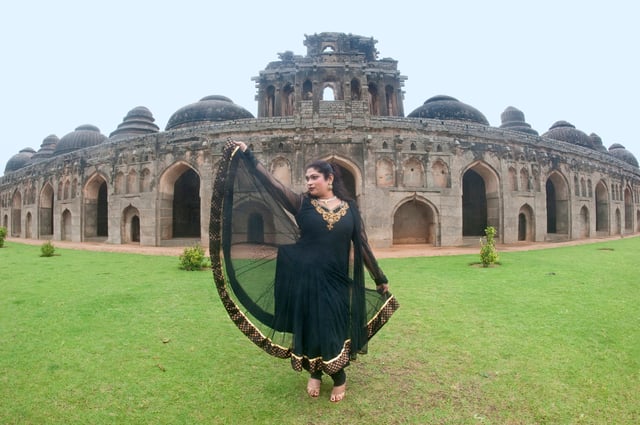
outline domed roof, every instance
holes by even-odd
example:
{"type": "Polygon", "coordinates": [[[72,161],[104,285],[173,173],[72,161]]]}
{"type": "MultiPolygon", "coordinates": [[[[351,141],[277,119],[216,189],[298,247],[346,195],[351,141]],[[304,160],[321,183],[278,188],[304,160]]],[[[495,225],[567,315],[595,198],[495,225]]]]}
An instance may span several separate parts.
{"type": "Polygon", "coordinates": [[[29,147],[22,149],[16,154],[10,158],[5,167],[5,174],[15,171],[27,165],[28,165],[30,159],[36,151],[29,147]]]}
{"type": "Polygon", "coordinates": [[[500,128],[531,134],[538,135],[538,133],[535,129],[531,128],[530,124],[526,123],[524,113],[516,108],[511,106],[508,106],[501,115],[501,124],[500,128]]]}
{"type": "Polygon", "coordinates": [[[593,147],[595,150],[606,153],[608,152],[607,148],[604,145],[602,140],[600,136],[594,133],[592,133],[588,136],[591,138],[593,147]]]}
{"type": "Polygon", "coordinates": [[[566,121],[558,121],[553,124],[547,132],[542,135],[544,137],[566,142],[585,147],[594,149],[592,138],[585,133],[579,130],[573,125],[566,121]]]}
{"type": "Polygon", "coordinates": [[[638,161],[632,153],[627,150],[623,145],[617,143],[613,143],[609,148],[609,153],[621,160],[630,164],[636,167],[639,167],[638,161]]]}
{"type": "Polygon", "coordinates": [[[141,135],[159,132],[159,127],[154,123],[155,119],[149,109],[143,106],[138,106],[131,110],[124,118],[122,123],[118,125],[117,129],[110,134],[109,138],[113,140],[119,140],[131,136],[141,135]]]}
{"type": "Polygon", "coordinates": [[[422,105],[409,114],[408,117],[447,120],[467,121],[485,125],[489,125],[488,121],[482,113],[473,107],[461,102],[453,97],[443,95],[439,95],[430,98],[422,105]]]}
{"type": "Polygon", "coordinates": [[[32,156],[30,162],[33,163],[49,158],[54,155],[53,154],[56,146],[60,139],[55,135],[51,134],[44,139],[39,150],[32,156]]]}
{"type": "Polygon", "coordinates": [[[215,95],[202,98],[200,101],[183,107],[174,113],[170,118],[165,129],[167,130],[196,125],[206,122],[216,122],[240,119],[255,118],[252,114],[242,107],[235,104],[228,98],[224,96],[215,95]]]}
{"type": "Polygon", "coordinates": [[[100,144],[107,140],[107,137],[100,133],[100,130],[95,125],[86,124],[78,127],[72,132],[62,137],[55,147],[54,155],[59,155],[100,144]]]}

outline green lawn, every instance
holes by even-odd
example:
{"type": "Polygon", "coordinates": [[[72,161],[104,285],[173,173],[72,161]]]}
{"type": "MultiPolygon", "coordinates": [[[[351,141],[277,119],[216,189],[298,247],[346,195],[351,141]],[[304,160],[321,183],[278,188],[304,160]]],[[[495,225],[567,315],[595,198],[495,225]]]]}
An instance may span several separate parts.
{"type": "Polygon", "coordinates": [[[640,280],[638,272],[640,237],[584,245],[526,252],[500,253],[500,266],[485,268],[474,266],[480,255],[379,260],[402,307],[369,345],[370,353],[348,367],[348,397],[337,406],[328,402],[330,383],[325,381],[320,400],[309,399],[305,394],[306,376],[292,371],[288,362],[270,357],[249,342],[229,320],[218,297],[210,272],[185,272],[178,268],[178,258],[56,249],[59,256],[40,258],[40,247],[8,242],[0,251],[0,424],[338,424],[640,424],[640,280]]]}

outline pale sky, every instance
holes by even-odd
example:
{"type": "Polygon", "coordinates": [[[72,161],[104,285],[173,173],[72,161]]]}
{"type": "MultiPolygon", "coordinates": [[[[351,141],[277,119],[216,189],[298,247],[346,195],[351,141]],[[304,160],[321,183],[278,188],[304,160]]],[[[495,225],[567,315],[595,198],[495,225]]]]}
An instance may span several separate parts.
{"type": "Polygon", "coordinates": [[[632,1],[499,1],[495,0],[421,1],[263,1],[179,1],[117,0],[105,1],[22,1],[4,3],[0,17],[0,42],[2,58],[0,73],[0,174],[10,158],[25,146],[38,150],[44,138],[53,133],[60,138],[84,124],[94,124],[107,137],[134,106],[147,106],[162,131],[173,112],[206,96],[223,95],[257,115],[256,89],[251,79],[286,50],[305,56],[304,35],[334,31],[375,38],[380,57],[397,59],[399,72],[408,77],[404,87],[405,116],[434,95],[449,95],[480,110],[494,127],[500,127],[500,114],[510,105],[523,111],[527,122],[542,135],[558,120],[568,121],[587,134],[598,133],[606,147],[619,142],[640,159],[640,137],[636,126],[640,93],[638,53],[640,40],[639,7],[632,1]]]}

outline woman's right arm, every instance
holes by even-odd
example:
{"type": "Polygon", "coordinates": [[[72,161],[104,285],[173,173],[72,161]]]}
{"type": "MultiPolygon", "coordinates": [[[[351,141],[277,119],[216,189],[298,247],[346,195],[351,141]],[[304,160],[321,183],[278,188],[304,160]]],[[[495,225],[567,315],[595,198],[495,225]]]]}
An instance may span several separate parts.
{"type": "Polygon", "coordinates": [[[251,151],[244,142],[238,141],[229,141],[239,148],[251,171],[265,186],[276,200],[289,212],[295,215],[300,209],[302,202],[302,196],[289,188],[283,184],[269,173],[267,169],[257,160],[251,151]]]}

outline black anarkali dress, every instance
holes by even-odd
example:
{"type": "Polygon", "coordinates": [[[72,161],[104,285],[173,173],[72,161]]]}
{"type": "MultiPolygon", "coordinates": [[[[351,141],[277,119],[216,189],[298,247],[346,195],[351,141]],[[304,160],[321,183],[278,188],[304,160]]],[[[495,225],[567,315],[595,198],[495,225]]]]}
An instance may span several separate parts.
{"type": "Polygon", "coordinates": [[[374,285],[388,282],[370,250],[355,202],[344,202],[331,211],[306,194],[296,194],[270,175],[249,151],[243,153],[237,150],[226,151],[214,185],[210,232],[210,251],[216,284],[223,303],[233,321],[251,340],[273,356],[290,358],[294,369],[333,374],[345,367],[357,354],[366,352],[368,340],[379,330],[398,307],[396,299],[390,293],[379,294],[374,285]],[[364,265],[375,282],[366,287],[364,265]],[[263,233],[252,233],[251,226],[261,222],[263,233]]]}

